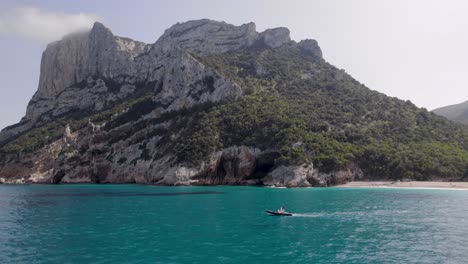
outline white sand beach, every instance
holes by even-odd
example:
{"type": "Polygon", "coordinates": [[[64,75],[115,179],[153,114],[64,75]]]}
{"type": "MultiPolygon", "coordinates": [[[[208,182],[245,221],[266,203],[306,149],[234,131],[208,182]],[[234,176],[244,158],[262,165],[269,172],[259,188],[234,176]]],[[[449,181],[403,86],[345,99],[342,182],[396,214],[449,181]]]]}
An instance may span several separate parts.
{"type": "Polygon", "coordinates": [[[355,181],[345,184],[337,186],[339,187],[371,187],[394,188],[420,188],[441,189],[464,189],[468,190],[468,182],[449,182],[427,181],[355,181]]]}

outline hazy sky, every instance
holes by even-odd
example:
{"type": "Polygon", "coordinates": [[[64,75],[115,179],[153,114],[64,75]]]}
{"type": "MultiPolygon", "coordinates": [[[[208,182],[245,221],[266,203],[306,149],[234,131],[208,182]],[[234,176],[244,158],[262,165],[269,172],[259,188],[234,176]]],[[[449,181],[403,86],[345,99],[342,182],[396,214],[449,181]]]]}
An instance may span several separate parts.
{"type": "Polygon", "coordinates": [[[468,2],[461,0],[432,1],[428,0],[291,0],[285,1],[275,0],[209,0],[187,1],[180,0],[154,1],[83,1],[25,1],[1,0],[0,8],[0,128],[17,122],[24,115],[27,103],[37,89],[41,54],[48,42],[58,39],[67,32],[90,26],[97,18],[116,34],[151,43],[155,42],[165,29],[176,23],[194,19],[207,18],[224,21],[237,25],[255,21],[258,31],[279,26],[289,27],[293,40],[312,38],[318,41],[326,60],[349,73],[370,88],[401,99],[410,100],[418,106],[431,109],[468,100],[468,2]]]}

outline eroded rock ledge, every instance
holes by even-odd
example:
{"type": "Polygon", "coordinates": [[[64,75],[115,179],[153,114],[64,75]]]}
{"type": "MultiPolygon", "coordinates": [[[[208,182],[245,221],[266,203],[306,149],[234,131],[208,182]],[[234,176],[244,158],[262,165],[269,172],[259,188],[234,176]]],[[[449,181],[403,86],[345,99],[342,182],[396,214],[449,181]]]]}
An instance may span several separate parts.
{"type": "MultiPolygon", "coordinates": [[[[209,159],[198,166],[191,166],[180,164],[175,164],[173,158],[165,155],[162,159],[145,161],[140,160],[130,166],[125,160],[123,164],[115,163],[106,158],[106,146],[92,143],[94,137],[104,133],[91,122],[86,130],[73,133],[67,127],[64,133],[64,137],[38,152],[23,156],[15,162],[1,168],[0,173],[3,177],[0,182],[5,184],[40,183],[137,183],[163,185],[257,185],[283,187],[325,187],[344,183],[362,178],[362,172],[355,164],[341,170],[327,173],[322,173],[311,164],[304,164],[296,166],[277,165],[276,161],[280,154],[274,150],[264,151],[244,146],[235,146],[224,149],[212,154],[209,159]]],[[[141,154],[134,149],[128,148],[124,156],[130,157],[141,154]]]]}

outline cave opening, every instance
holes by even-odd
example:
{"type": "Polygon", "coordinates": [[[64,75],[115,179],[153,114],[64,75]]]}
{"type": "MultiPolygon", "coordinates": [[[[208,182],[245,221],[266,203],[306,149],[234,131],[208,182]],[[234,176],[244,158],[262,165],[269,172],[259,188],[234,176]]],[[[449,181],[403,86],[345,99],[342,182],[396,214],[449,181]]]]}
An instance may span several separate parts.
{"type": "Polygon", "coordinates": [[[276,159],[280,157],[280,153],[275,151],[271,151],[273,152],[267,152],[262,154],[256,159],[255,168],[252,174],[249,178],[252,179],[261,179],[265,177],[275,167],[276,163],[276,159]]]}
{"type": "Polygon", "coordinates": [[[220,163],[217,167],[215,175],[216,178],[221,179],[225,178],[225,177],[227,173],[224,167],[224,166],[223,162],[220,162],[220,163]]]}

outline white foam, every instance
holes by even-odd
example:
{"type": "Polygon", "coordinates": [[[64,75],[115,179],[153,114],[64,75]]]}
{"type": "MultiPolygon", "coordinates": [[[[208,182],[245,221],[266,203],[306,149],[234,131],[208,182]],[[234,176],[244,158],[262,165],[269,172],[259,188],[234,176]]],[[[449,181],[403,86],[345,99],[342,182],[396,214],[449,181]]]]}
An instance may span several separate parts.
{"type": "Polygon", "coordinates": [[[322,213],[293,213],[293,215],[291,216],[298,217],[311,217],[315,218],[318,217],[322,217],[326,215],[322,213]]]}

